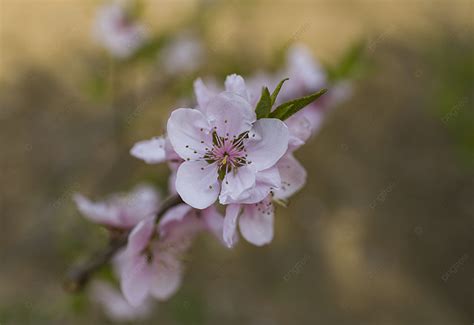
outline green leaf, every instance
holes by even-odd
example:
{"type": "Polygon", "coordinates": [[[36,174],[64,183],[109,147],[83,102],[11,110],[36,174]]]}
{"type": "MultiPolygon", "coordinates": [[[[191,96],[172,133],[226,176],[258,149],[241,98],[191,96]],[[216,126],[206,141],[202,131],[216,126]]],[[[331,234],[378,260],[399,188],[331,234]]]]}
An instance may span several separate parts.
{"type": "Polygon", "coordinates": [[[273,92],[272,91],[271,98],[271,102],[272,106],[274,104],[279,93],[284,82],[290,79],[288,78],[284,78],[286,79],[281,80],[273,92]]]}
{"type": "Polygon", "coordinates": [[[299,111],[308,105],[313,102],[327,92],[327,89],[322,89],[315,93],[308,96],[303,97],[284,103],[280,105],[272,112],[269,115],[270,118],[277,118],[283,121],[299,111]]]}
{"type": "Polygon", "coordinates": [[[265,88],[262,88],[262,92],[261,97],[256,107],[255,112],[256,110],[257,119],[266,118],[270,114],[272,105],[272,100],[270,94],[270,93],[267,87],[263,87],[265,88]]]}
{"type": "Polygon", "coordinates": [[[366,65],[366,45],[364,41],[359,41],[349,48],[344,54],[336,65],[331,67],[327,67],[328,76],[331,81],[335,81],[350,78],[355,76],[359,74],[363,70],[366,65]]]}

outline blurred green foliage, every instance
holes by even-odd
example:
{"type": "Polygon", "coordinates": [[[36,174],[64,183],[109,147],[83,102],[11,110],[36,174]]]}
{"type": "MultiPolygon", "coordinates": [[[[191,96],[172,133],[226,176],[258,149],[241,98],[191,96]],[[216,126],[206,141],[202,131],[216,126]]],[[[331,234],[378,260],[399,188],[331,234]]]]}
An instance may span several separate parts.
{"type": "Polygon", "coordinates": [[[435,112],[456,142],[458,147],[461,159],[470,166],[474,168],[474,50],[474,34],[460,34],[453,30],[448,29],[447,32],[440,35],[440,40],[432,43],[423,49],[423,53],[429,65],[430,73],[439,77],[432,80],[433,96],[430,101],[430,106],[433,107],[435,112]]]}

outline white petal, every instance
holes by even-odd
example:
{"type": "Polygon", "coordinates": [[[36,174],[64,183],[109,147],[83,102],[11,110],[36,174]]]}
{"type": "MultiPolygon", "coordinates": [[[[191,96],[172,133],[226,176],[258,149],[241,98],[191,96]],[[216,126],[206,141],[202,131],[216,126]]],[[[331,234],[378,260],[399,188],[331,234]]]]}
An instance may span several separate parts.
{"type": "Polygon", "coordinates": [[[216,96],[210,101],[206,111],[206,115],[210,123],[215,129],[218,135],[222,137],[230,137],[237,136],[251,129],[252,124],[256,119],[255,113],[249,102],[242,97],[234,93],[228,92],[222,92],[216,96]]]}
{"type": "Polygon", "coordinates": [[[223,230],[223,234],[224,240],[228,247],[231,248],[235,245],[237,237],[237,231],[236,233],[237,223],[237,219],[241,208],[239,204],[231,204],[227,206],[224,221],[223,230]]]}
{"type": "Polygon", "coordinates": [[[181,108],[172,112],[167,124],[168,137],[174,149],[179,156],[185,160],[190,159],[197,159],[205,154],[207,146],[212,145],[212,137],[209,124],[205,116],[198,110],[185,108],[181,108]]]}
{"type": "Polygon", "coordinates": [[[241,197],[242,193],[255,185],[256,178],[256,174],[254,169],[248,166],[243,166],[238,168],[236,172],[227,173],[223,180],[222,185],[221,192],[219,198],[221,204],[226,204],[229,202],[237,202],[241,197]]]}
{"type": "Polygon", "coordinates": [[[226,91],[235,93],[241,96],[247,100],[248,101],[250,101],[249,94],[244,80],[241,76],[236,74],[232,74],[232,75],[227,76],[225,82],[225,89],[226,91]]]}
{"type": "Polygon", "coordinates": [[[197,209],[203,209],[208,207],[216,201],[220,190],[220,186],[218,179],[217,164],[209,164],[204,161],[187,161],[181,164],[177,172],[176,185],[176,189],[184,202],[197,209]]]}
{"type": "Polygon", "coordinates": [[[277,164],[277,166],[280,172],[281,180],[281,186],[274,191],[276,199],[287,199],[298,191],[303,187],[306,182],[307,173],[303,166],[290,154],[286,154],[277,164]]]}
{"type": "Polygon", "coordinates": [[[131,148],[130,153],[133,156],[144,161],[149,164],[154,164],[161,163],[166,161],[165,144],[165,137],[155,137],[149,140],[145,140],[138,142],[131,148]]]}
{"type": "Polygon", "coordinates": [[[283,155],[286,151],[288,147],[289,134],[287,126],[280,120],[274,119],[263,118],[254,123],[253,129],[249,132],[249,138],[245,145],[248,155],[247,160],[252,162],[251,163],[256,170],[259,171],[267,169],[273,166],[283,155]]]}
{"type": "Polygon", "coordinates": [[[273,229],[274,215],[272,201],[268,199],[257,204],[247,205],[244,207],[243,212],[239,219],[239,226],[242,236],[249,242],[255,245],[260,246],[270,243],[273,238],[273,229]]]}

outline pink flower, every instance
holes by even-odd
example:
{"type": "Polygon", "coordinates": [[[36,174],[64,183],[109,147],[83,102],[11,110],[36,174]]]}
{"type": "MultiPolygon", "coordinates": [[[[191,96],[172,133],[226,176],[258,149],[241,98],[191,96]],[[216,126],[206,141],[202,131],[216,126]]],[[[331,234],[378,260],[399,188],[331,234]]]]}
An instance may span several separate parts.
{"type": "Polygon", "coordinates": [[[257,203],[251,204],[231,204],[227,206],[223,229],[223,236],[225,244],[229,247],[233,247],[238,239],[237,232],[237,222],[238,222],[241,234],[247,241],[257,246],[261,246],[270,243],[273,238],[274,209],[272,199],[282,200],[286,200],[302,188],[306,181],[306,171],[302,165],[295,159],[291,153],[286,153],[278,162],[276,166],[281,178],[281,186],[277,188],[263,200],[257,203]]]}
{"type": "Polygon", "coordinates": [[[176,292],[180,285],[183,273],[182,258],[190,246],[195,235],[202,230],[209,230],[220,237],[222,232],[222,218],[215,209],[209,209],[202,211],[198,211],[185,204],[181,204],[169,210],[156,226],[153,217],[142,221],[134,228],[129,236],[127,247],[117,260],[118,267],[120,274],[122,292],[129,303],[133,306],[139,306],[150,296],[160,300],[166,300],[176,292]]]}
{"type": "Polygon", "coordinates": [[[130,151],[130,154],[135,157],[144,161],[149,164],[156,164],[166,162],[168,162],[169,166],[172,170],[176,170],[179,165],[183,161],[179,155],[175,152],[168,138],[164,136],[154,137],[148,140],[143,140],[136,143],[135,144],[130,151]]]}
{"type": "Polygon", "coordinates": [[[116,289],[110,284],[104,281],[96,280],[91,284],[90,293],[91,299],[102,306],[106,315],[110,320],[118,322],[127,322],[137,320],[143,320],[151,314],[152,306],[150,300],[147,300],[143,303],[135,307],[129,304],[120,291],[116,289]]]}
{"type": "Polygon", "coordinates": [[[262,88],[264,85],[271,91],[276,88],[281,79],[285,78],[285,77],[278,79],[277,76],[261,71],[259,71],[253,75],[249,78],[246,78],[246,83],[252,105],[256,106],[261,96],[262,88]]]}
{"type": "MultiPolygon", "coordinates": [[[[217,86],[213,80],[206,85],[202,80],[203,79],[198,78],[194,83],[194,90],[196,97],[198,105],[196,108],[204,111],[212,99],[218,95],[222,90],[217,86]]],[[[234,74],[227,76],[224,86],[225,86],[225,91],[235,93],[243,97],[246,101],[251,102],[249,89],[247,87],[244,80],[241,76],[234,74]]]]}
{"type": "Polygon", "coordinates": [[[123,229],[129,229],[133,227],[142,220],[154,214],[158,210],[160,202],[160,196],[151,186],[145,185],[139,185],[133,189],[133,191],[127,194],[123,193],[116,194],[101,202],[93,202],[89,200],[81,194],[75,194],[74,199],[79,210],[86,218],[94,222],[105,226],[123,229]]]}
{"type": "Polygon", "coordinates": [[[273,238],[274,208],[270,195],[261,202],[251,204],[231,204],[227,206],[223,229],[223,238],[228,247],[233,247],[238,239],[237,232],[237,223],[238,221],[241,234],[247,241],[257,246],[261,246],[270,243],[273,238]]]}
{"type": "Polygon", "coordinates": [[[173,111],[167,125],[168,136],[175,151],[184,161],[178,168],[176,182],[177,191],[184,201],[195,208],[202,209],[209,207],[219,198],[221,204],[237,203],[256,203],[266,197],[273,187],[279,185],[279,174],[273,167],[286,151],[288,146],[288,131],[286,125],[278,119],[261,119],[257,121],[253,107],[249,103],[248,93],[243,78],[234,74],[226,78],[226,91],[214,95],[203,88],[196,92],[198,100],[198,109],[182,108],[173,111]]]}
{"type": "Polygon", "coordinates": [[[125,5],[117,1],[105,5],[98,10],[94,32],[97,39],[110,53],[112,55],[119,58],[126,58],[131,56],[138,48],[142,46],[147,36],[147,31],[143,26],[135,22],[130,16],[125,5]]]}
{"type": "Polygon", "coordinates": [[[294,45],[289,50],[287,56],[287,66],[284,75],[290,79],[285,86],[281,94],[283,100],[290,100],[302,96],[307,95],[320,89],[325,87],[327,84],[326,74],[319,63],[313,58],[311,53],[307,47],[302,45],[294,45]]]}
{"type": "MultiPolygon", "coordinates": [[[[281,99],[285,100],[290,100],[299,97],[308,95],[321,89],[326,87],[329,88],[328,93],[306,108],[299,112],[299,114],[310,111],[319,111],[321,114],[327,112],[327,110],[345,100],[350,96],[352,87],[349,81],[340,81],[335,84],[332,84],[328,87],[329,83],[326,73],[321,65],[312,55],[309,49],[301,43],[290,48],[287,55],[287,60],[286,69],[282,75],[290,78],[281,92],[281,99]]],[[[311,114],[306,115],[311,120],[311,114]]]]}
{"type": "MultiPolygon", "coordinates": [[[[328,82],[326,74],[317,60],[313,58],[308,48],[302,45],[295,45],[288,51],[286,70],[281,74],[291,79],[285,85],[282,90],[280,100],[290,100],[299,97],[308,95],[328,86],[328,82]]],[[[304,142],[319,130],[330,108],[346,99],[351,94],[351,87],[348,81],[344,81],[330,86],[328,93],[293,116],[286,121],[290,131],[290,136],[294,136],[304,142]]]]}
{"type": "Polygon", "coordinates": [[[204,49],[202,43],[196,37],[189,33],[184,33],[179,35],[167,46],[162,50],[161,57],[162,65],[165,71],[171,75],[192,73],[197,70],[204,60],[204,49]]]}

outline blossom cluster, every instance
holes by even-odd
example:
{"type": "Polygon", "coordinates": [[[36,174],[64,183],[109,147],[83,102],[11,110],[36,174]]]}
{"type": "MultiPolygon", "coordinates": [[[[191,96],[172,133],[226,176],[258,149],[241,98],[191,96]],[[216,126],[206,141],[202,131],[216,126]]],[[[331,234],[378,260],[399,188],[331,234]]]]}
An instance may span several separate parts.
{"type": "Polygon", "coordinates": [[[157,191],[149,185],[139,185],[131,193],[115,195],[102,202],[93,202],[78,193],[74,199],[81,213],[92,221],[108,228],[128,234],[127,246],[114,257],[113,266],[119,278],[123,297],[103,283],[96,283],[93,290],[95,299],[104,305],[109,315],[115,318],[134,318],[149,312],[150,298],[165,300],[174,294],[180,285],[184,269],[183,258],[198,233],[210,232],[224,245],[232,249],[237,243],[240,235],[250,243],[259,247],[273,240],[275,203],[284,204],[305,185],[307,174],[305,169],[293,154],[316,133],[329,109],[348,94],[349,84],[330,85],[332,90],[315,102],[316,95],[302,105],[296,98],[308,95],[328,86],[326,75],[306,48],[298,46],[289,51],[286,69],[273,75],[259,74],[247,80],[236,74],[228,75],[222,89],[198,79],[194,83],[195,107],[173,109],[168,119],[165,134],[137,142],[130,150],[131,155],[149,164],[167,163],[171,171],[169,179],[169,194],[179,196],[182,201],[169,209],[158,219],[156,215],[163,203],[157,191]],[[277,115],[278,110],[295,108],[299,105],[299,109],[290,114],[277,115]],[[274,90],[270,97],[266,85],[274,90]],[[287,81],[278,82],[283,77],[290,77],[287,81]]]}
{"type": "MultiPolygon", "coordinates": [[[[141,50],[149,47],[153,48],[157,37],[152,34],[148,26],[139,19],[140,9],[139,2],[119,0],[104,3],[97,11],[93,31],[94,38],[108,53],[112,57],[118,60],[126,60],[131,58],[141,50]]],[[[174,35],[169,41],[156,55],[163,68],[163,71],[170,75],[189,73],[196,71],[205,59],[204,54],[204,49],[199,38],[190,31],[184,31],[177,35],[174,35]]]]}
{"type": "Polygon", "coordinates": [[[131,56],[143,45],[149,36],[149,32],[145,26],[139,22],[134,15],[133,8],[128,2],[120,1],[116,1],[105,4],[98,10],[93,32],[96,39],[101,44],[115,57],[123,59],[131,56]]]}

